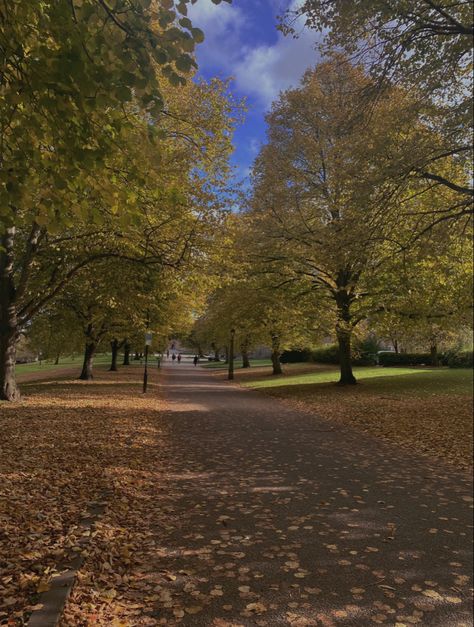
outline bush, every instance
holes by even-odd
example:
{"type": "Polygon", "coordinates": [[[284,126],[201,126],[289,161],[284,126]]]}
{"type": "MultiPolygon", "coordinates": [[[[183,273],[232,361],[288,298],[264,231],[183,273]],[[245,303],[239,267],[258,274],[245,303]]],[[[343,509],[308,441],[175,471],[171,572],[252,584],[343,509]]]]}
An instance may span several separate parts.
{"type": "Polygon", "coordinates": [[[455,353],[450,353],[446,356],[446,360],[447,364],[450,368],[473,368],[473,351],[462,351],[455,353]]]}
{"type": "MultiPolygon", "coordinates": [[[[338,365],[340,364],[339,355],[339,350],[337,345],[329,345],[331,346],[322,347],[317,349],[312,352],[312,359],[314,362],[338,365]]],[[[366,352],[362,352],[356,348],[354,348],[352,356],[352,365],[372,366],[377,364],[377,354],[366,352]]]]}
{"type": "Polygon", "coordinates": [[[333,364],[339,364],[339,353],[337,345],[331,345],[323,347],[317,349],[312,352],[312,358],[314,362],[333,364]]]}
{"type": "Polygon", "coordinates": [[[280,363],[296,363],[307,362],[311,361],[312,354],[310,350],[305,349],[303,350],[287,350],[283,352],[280,358],[280,363]]]}
{"type": "Polygon", "coordinates": [[[383,366],[407,366],[426,365],[430,365],[431,361],[431,355],[428,353],[405,353],[383,352],[378,355],[379,364],[383,366]]]}

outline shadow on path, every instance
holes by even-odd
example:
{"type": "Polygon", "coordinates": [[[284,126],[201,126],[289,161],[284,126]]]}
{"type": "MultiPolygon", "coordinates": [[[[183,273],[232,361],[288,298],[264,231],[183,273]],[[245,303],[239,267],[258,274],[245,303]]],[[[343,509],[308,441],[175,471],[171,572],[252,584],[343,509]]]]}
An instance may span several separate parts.
{"type": "Polygon", "coordinates": [[[186,365],[164,366],[162,383],[168,406],[166,425],[169,440],[164,455],[165,472],[160,490],[162,518],[157,521],[157,545],[153,568],[171,573],[156,608],[155,618],[162,624],[213,625],[384,625],[471,626],[472,618],[470,597],[472,505],[469,477],[440,465],[436,466],[358,432],[294,410],[272,398],[219,381],[203,369],[186,365]]]}

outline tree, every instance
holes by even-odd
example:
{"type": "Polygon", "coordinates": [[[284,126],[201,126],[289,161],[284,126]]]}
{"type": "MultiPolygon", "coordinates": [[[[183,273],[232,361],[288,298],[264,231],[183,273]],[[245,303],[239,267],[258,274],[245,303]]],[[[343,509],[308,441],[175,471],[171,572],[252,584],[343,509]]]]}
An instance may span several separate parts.
{"type": "Polygon", "coordinates": [[[25,331],[28,345],[35,349],[38,354],[44,359],[54,359],[55,363],[59,363],[60,357],[66,355],[72,355],[82,350],[82,339],[77,326],[77,321],[71,311],[65,308],[57,310],[54,306],[46,309],[39,314],[25,331]]]}
{"type": "Polygon", "coordinates": [[[357,63],[363,63],[375,80],[366,93],[369,102],[378,99],[381,90],[390,89],[394,83],[417,91],[420,108],[425,119],[430,116],[429,105],[436,104],[438,112],[430,121],[444,139],[441,145],[438,141],[421,159],[414,159],[411,165],[413,174],[437,185],[445,186],[456,191],[456,199],[451,206],[447,206],[443,215],[439,214],[435,219],[449,219],[462,217],[472,212],[472,187],[469,183],[472,171],[471,135],[472,131],[472,54],[473,40],[472,5],[468,0],[453,2],[445,0],[357,0],[350,2],[343,0],[305,0],[298,9],[287,11],[285,29],[293,33],[292,20],[297,16],[302,16],[307,26],[324,33],[321,48],[323,54],[335,50],[343,50],[357,63]],[[436,170],[435,165],[453,158],[466,169],[467,179],[461,183],[436,170]]]}
{"type": "MultiPolygon", "coordinates": [[[[51,223],[37,207],[26,204],[16,209],[16,224],[5,232],[0,258],[1,285],[0,290],[0,398],[12,400],[19,397],[14,377],[15,347],[19,332],[83,270],[104,259],[121,259],[132,263],[163,268],[177,268],[194,260],[198,250],[205,251],[212,243],[212,235],[220,218],[223,199],[218,192],[224,184],[230,147],[234,105],[227,98],[225,84],[214,81],[209,84],[189,83],[183,87],[169,87],[167,109],[156,119],[138,113],[131,107],[127,112],[127,122],[116,134],[103,168],[84,170],[78,188],[75,179],[62,190],[61,205],[47,204],[47,210],[59,215],[56,225],[51,223]]],[[[47,182],[37,181],[30,194],[35,198],[47,182]]]]}
{"type": "MultiPolygon", "coordinates": [[[[268,116],[268,142],[257,158],[254,169],[254,188],[250,212],[257,244],[256,257],[271,267],[277,285],[299,284],[302,290],[312,290],[321,305],[331,307],[337,318],[336,329],[340,358],[340,384],[356,383],[351,364],[351,337],[356,326],[378,307],[392,287],[383,278],[400,246],[399,241],[409,198],[414,198],[412,208],[420,202],[416,181],[406,176],[405,164],[423,148],[428,129],[419,123],[416,105],[404,91],[396,88],[384,91],[372,110],[364,112],[361,103],[364,89],[372,83],[361,67],[353,67],[347,60],[337,57],[306,73],[299,88],[283,93],[268,116]]],[[[423,198],[435,197],[433,190],[423,198]]]]}
{"type": "Polygon", "coordinates": [[[376,329],[380,330],[382,334],[396,338],[404,347],[413,346],[431,354],[431,365],[439,366],[439,345],[449,346],[461,335],[462,331],[472,326],[472,296],[473,290],[472,267],[472,232],[466,232],[457,225],[444,224],[435,231],[430,231],[419,241],[419,245],[397,257],[386,277],[389,281],[393,292],[387,295],[379,313],[372,319],[376,329]]]}

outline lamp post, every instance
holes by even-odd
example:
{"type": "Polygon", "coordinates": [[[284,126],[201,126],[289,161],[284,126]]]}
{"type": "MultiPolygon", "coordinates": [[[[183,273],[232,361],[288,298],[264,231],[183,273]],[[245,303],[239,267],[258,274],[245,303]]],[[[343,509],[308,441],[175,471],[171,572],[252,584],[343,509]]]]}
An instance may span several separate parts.
{"type": "Polygon", "coordinates": [[[235,329],[232,328],[230,332],[230,344],[229,355],[228,376],[228,380],[233,380],[234,378],[234,347],[235,329]]]}
{"type": "Polygon", "coordinates": [[[147,319],[145,337],[145,361],[144,365],[143,388],[143,393],[146,393],[147,389],[148,373],[148,357],[149,347],[152,342],[152,334],[148,331],[149,325],[149,312],[147,312],[147,319]]]}

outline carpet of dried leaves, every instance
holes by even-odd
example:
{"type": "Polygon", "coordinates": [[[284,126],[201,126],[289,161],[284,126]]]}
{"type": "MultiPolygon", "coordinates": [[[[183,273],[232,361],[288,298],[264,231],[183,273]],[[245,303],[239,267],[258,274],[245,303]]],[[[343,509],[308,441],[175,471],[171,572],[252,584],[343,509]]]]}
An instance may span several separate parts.
{"type": "MultiPolygon", "coordinates": [[[[61,563],[67,563],[70,553],[78,544],[78,526],[91,502],[100,501],[107,491],[111,491],[113,504],[93,532],[94,537],[85,556],[84,580],[93,579],[95,592],[82,605],[81,612],[73,601],[65,620],[65,625],[116,624],[114,615],[117,611],[124,617],[119,600],[113,603],[114,611],[107,609],[122,588],[132,590],[140,583],[140,575],[120,575],[133,564],[137,564],[148,549],[146,527],[147,517],[153,516],[152,496],[145,488],[155,481],[160,462],[160,403],[153,378],[146,398],[140,394],[140,381],[136,369],[130,368],[117,373],[98,371],[94,382],[86,383],[75,380],[43,381],[24,385],[24,399],[21,403],[1,405],[2,435],[0,449],[0,625],[19,626],[25,624],[31,611],[36,607],[39,593],[48,589],[48,583],[61,563]],[[103,608],[96,614],[96,604],[103,608]]],[[[134,612],[129,604],[125,615],[134,612]]]]}

